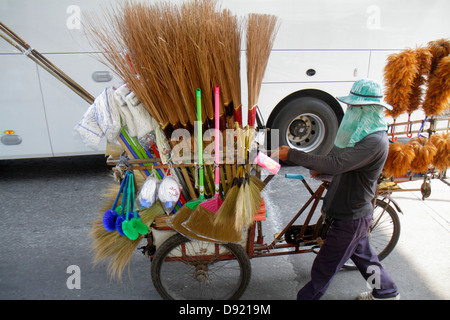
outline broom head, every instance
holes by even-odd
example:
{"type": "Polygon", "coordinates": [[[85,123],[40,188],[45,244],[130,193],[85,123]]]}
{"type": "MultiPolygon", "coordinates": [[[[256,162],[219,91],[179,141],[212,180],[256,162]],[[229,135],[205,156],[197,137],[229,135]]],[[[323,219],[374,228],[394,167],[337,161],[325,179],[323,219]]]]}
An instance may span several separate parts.
{"type": "Polygon", "coordinates": [[[206,209],[202,206],[198,206],[192,213],[187,221],[183,224],[185,228],[200,237],[208,239],[208,241],[221,243],[238,242],[242,241],[242,230],[236,230],[233,224],[227,224],[215,225],[214,223],[216,216],[216,214],[206,209]]]}
{"type": "Polygon", "coordinates": [[[200,236],[185,227],[184,223],[189,219],[193,212],[193,210],[198,207],[199,202],[196,200],[191,202],[191,201],[182,206],[177,212],[169,221],[170,226],[175,230],[180,233],[189,238],[202,241],[209,241],[209,239],[200,236]],[[191,208],[190,204],[194,203],[195,207],[195,208],[191,208]]]}

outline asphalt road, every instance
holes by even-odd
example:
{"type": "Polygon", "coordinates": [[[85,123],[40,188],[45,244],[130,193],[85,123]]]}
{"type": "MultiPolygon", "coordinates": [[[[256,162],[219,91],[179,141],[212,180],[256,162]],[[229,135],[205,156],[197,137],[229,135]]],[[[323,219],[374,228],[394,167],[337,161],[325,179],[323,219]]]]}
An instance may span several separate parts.
{"type": "MultiPolygon", "coordinates": [[[[10,299],[14,300],[47,299],[70,300],[74,299],[161,300],[152,284],[150,276],[150,261],[137,250],[133,256],[129,271],[125,273],[121,282],[111,281],[106,273],[106,264],[101,264],[93,268],[89,234],[90,224],[104,201],[102,195],[109,184],[114,183],[111,174],[111,168],[106,165],[104,156],[0,161],[0,299],[10,299]],[[80,273],[80,288],[70,289],[66,283],[71,274],[70,266],[78,266],[80,273]]],[[[403,299],[424,300],[450,299],[449,287],[450,283],[450,231],[449,227],[450,215],[448,186],[438,181],[432,182],[433,191],[429,199],[422,201],[416,193],[406,192],[395,197],[406,213],[401,217],[402,233],[397,247],[382,263],[397,283],[403,299]]],[[[309,274],[314,254],[308,254],[252,259],[252,280],[241,300],[294,300],[297,292],[309,279],[309,274]]],[[[284,167],[269,184],[263,194],[268,212],[268,219],[263,224],[266,241],[271,243],[274,233],[279,232],[308,196],[300,181],[284,179],[284,173],[293,172],[308,175],[307,170],[297,167],[284,167]]],[[[352,300],[359,293],[368,289],[358,271],[340,271],[323,298],[327,300],[352,300]]]]}

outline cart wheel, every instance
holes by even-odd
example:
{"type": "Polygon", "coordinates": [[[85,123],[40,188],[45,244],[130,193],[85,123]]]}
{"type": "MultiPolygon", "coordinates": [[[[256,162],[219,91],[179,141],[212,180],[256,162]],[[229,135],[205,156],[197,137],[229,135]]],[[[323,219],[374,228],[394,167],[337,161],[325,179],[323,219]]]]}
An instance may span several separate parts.
{"type": "Polygon", "coordinates": [[[169,300],[209,300],[213,299],[232,300],[238,299],[245,291],[249,283],[251,275],[251,266],[249,256],[239,244],[219,244],[188,239],[180,234],[176,234],[163,243],[158,249],[151,264],[151,273],[153,284],[162,298],[169,300]]]}
{"type": "MultiPolygon", "coordinates": [[[[377,254],[380,261],[388,256],[397,244],[400,234],[400,221],[397,212],[389,204],[382,200],[377,199],[373,214],[372,223],[369,229],[369,242],[372,248],[377,254]]],[[[350,259],[344,264],[343,268],[353,270],[358,269],[350,259]]]]}

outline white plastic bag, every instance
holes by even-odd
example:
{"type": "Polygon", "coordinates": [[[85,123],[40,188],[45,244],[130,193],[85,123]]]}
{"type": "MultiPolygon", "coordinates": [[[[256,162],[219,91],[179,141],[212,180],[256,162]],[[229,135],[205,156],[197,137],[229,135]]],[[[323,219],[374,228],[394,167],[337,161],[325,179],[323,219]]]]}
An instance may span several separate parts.
{"type": "Polygon", "coordinates": [[[143,210],[148,208],[156,202],[157,198],[158,186],[160,181],[152,175],[145,180],[140,189],[137,197],[135,205],[138,210],[143,210]]]}
{"type": "Polygon", "coordinates": [[[174,175],[170,175],[165,177],[160,184],[158,191],[158,198],[163,206],[164,210],[167,214],[171,212],[174,208],[180,196],[181,189],[179,181],[175,177],[174,175]]]}

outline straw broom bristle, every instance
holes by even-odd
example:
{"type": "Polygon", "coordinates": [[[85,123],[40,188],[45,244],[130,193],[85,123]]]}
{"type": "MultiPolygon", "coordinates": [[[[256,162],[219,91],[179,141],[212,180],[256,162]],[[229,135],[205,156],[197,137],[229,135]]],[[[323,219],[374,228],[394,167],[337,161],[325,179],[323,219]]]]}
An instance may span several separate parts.
{"type": "Polygon", "coordinates": [[[386,110],[386,115],[396,118],[408,109],[411,91],[414,80],[419,70],[416,53],[411,49],[407,49],[399,53],[391,55],[387,58],[387,63],[384,69],[384,80],[386,88],[385,99],[387,103],[393,106],[393,110],[386,110]]]}
{"type": "Polygon", "coordinates": [[[423,108],[427,116],[436,116],[441,114],[445,110],[450,107],[450,55],[441,59],[428,85],[425,99],[423,103],[423,108]]]}
{"type": "Polygon", "coordinates": [[[266,185],[262,180],[253,175],[250,175],[250,183],[255,185],[256,189],[260,192],[263,190],[266,185]]]}
{"type": "Polygon", "coordinates": [[[248,95],[248,108],[250,108],[257,104],[261,86],[264,75],[275,38],[279,26],[277,17],[269,14],[252,14],[254,13],[248,15],[247,28],[247,73],[248,95]]]}
{"type": "Polygon", "coordinates": [[[201,206],[198,206],[193,213],[189,218],[184,224],[186,228],[201,238],[205,238],[208,241],[224,243],[233,242],[240,242],[242,238],[242,229],[237,230],[232,223],[224,224],[219,225],[215,224],[216,214],[208,210],[201,206]]]}
{"type": "Polygon", "coordinates": [[[260,209],[261,196],[261,192],[265,186],[265,183],[255,176],[253,175],[249,175],[250,179],[249,183],[250,189],[251,209],[251,210],[255,216],[256,212],[260,209]]]}
{"type": "Polygon", "coordinates": [[[227,193],[223,203],[217,212],[214,221],[214,226],[227,225],[232,225],[234,224],[236,200],[240,189],[239,179],[236,176],[233,180],[232,186],[227,193]]]}
{"type": "Polygon", "coordinates": [[[170,137],[174,129],[181,127],[193,133],[192,125],[195,120],[195,89],[200,88],[205,93],[202,105],[202,123],[208,128],[212,127],[213,112],[212,87],[219,83],[224,100],[220,107],[220,113],[223,129],[232,128],[234,119],[233,114],[234,107],[241,107],[240,65],[242,21],[228,10],[222,10],[215,0],[197,0],[184,3],[179,6],[162,2],[156,4],[126,1],[116,7],[111,6],[109,10],[105,10],[102,18],[92,15],[87,26],[89,38],[97,45],[103,56],[103,62],[116,72],[135,94],[149,112],[157,121],[166,135],[170,137]],[[224,114],[226,114],[226,127],[224,114]]]}
{"type": "Polygon", "coordinates": [[[410,167],[411,163],[415,156],[414,150],[410,144],[404,144],[400,142],[396,142],[389,145],[389,152],[384,167],[384,173],[386,177],[396,177],[405,175],[408,171],[410,167]]]}
{"type": "Polygon", "coordinates": [[[134,12],[130,9],[131,3],[123,3],[121,7],[115,8],[112,5],[109,10],[105,9],[101,18],[93,14],[87,18],[87,25],[86,29],[90,40],[96,45],[102,53],[103,58],[102,62],[104,63],[117,73],[120,78],[125,81],[154,118],[163,126],[170,121],[165,111],[158,108],[159,102],[158,87],[153,87],[154,83],[143,82],[144,76],[140,74],[141,63],[137,59],[136,52],[130,52],[129,44],[131,33],[124,22],[126,14],[131,14],[134,12]]]}
{"type": "Polygon", "coordinates": [[[432,135],[430,139],[432,144],[436,147],[437,151],[435,156],[432,161],[432,165],[437,169],[443,171],[450,167],[450,132],[448,133],[444,133],[436,134],[432,135]]]}
{"type": "Polygon", "coordinates": [[[411,146],[415,154],[415,156],[411,163],[411,171],[415,173],[422,173],[426,172],[432,161],[437,152],[437,148],[426,138],[422,137],[418,137],[412,139],[408,142],[411,146]]]}
{"type": "MultiPolygon", "coordinates": [[[[227,80],[226,86],[228,86],[231,97],[231,101],[224,101],[225,105],[227,105],[229,109],[229,116],[234,119],[233,110],[241,107],[241,90],[240,67],[241,41],[242,37],[242,24],[241,19],[231,13],[227,8],[222,11],[222,23],[224,27],[221,29],[223,36],[221,39],[220,53],[223,57],[223,65],[227,80]]],[[[233,128],[233,123],[227,122],[229,129],[233,128]]]]}
{"type": "Polygon", "coordinates": [[[239,192],[237,196],[235,210],[235,217],[234,222],[235,230],[241,230],[243,226],[248,225],[252,222],[250,208],[249,188],[247,179],[244,178],[243,183],[240,187],[239,192]]]}
{"type": "Polygon", "coordinates": [[[183,207],[179,209],[175,215],[170,219],[170,225],[178,232],[190,238],[202,241],[209,241],[209,239],[205,238],[185,227],[185,223],[189,220],[193,213],[192,209],[185,205],[183,207]]]}

